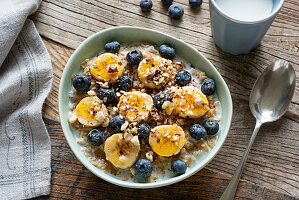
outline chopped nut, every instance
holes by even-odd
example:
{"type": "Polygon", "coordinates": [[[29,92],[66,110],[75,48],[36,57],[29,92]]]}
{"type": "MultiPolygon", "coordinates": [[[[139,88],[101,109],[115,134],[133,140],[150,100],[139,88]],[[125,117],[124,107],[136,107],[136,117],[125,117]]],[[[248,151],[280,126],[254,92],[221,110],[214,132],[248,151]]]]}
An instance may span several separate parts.
{"type": "Polygon", "coordinates": [[[107,82],[95,82],[101,86],[99,87],[105,88],[109,88],[109,83],[107,82]]]}
{"type": "Polygon", "coordinates": [[[127,120],[121,127],[121,131],[123,131],[128,127],[129,123],[127,120]]]}
{"type": "Polygon", "coordinates": [[[150,151],[146,153],[146,158],[151,162],[153,162],[153,153],[154,152],[150,151]]]}
{"type": "Polygon", "coordinates": [[[104,113],[101,111],[97,111],[96,114],[95,119],[100,122],[103,123],[106,117],[104,113]]]}
{"type": "Polygon", "coordinates": [[[135,137],[131,136],[133,137],[131,140],[131,141],[135,146],[139,146],[140,145],[139,140],[137,136],[133,136],[135,137]]]}
{"type": "Polygon", "coordinates": [[[137,133],[137,127],[133,127],[131,130],[132,133],[135,134],[137,133]]]}
{"type": "Polygon", "coordinates": [[[165,111],[167,115],[171,115],[173,111],[173,103],[169,101],[165,101],[162,106],[162,109],[165,110],[165,111]]]}
{"type": "Polygon", "coordinates": [[[133,135],[131,133],[127,132],[124,133],[124,138],[126,141],[130,141],[133,137],[133,135]]]}
{"type": "Polygon", "coordinates": [[[109,124],[109,118],[107,116],[104,120],[104,122],[102,124],[103,127],[107,127],[109,124]]]}
{"type": "Polygon", "coordinates": [[[90,96],[95,96],[96,95],[95,91],[91,90],[90,90],[86,93],[90,96]]]}
{"type": "Polygon", "coordinates": [[[133,176],[135,176],[135,172],[134,168],[130,168],[130,171],[133,176]]]}
{"type": "Polygon", "coordinates": [[[83,138],[79,138],[77,141],[77,143],[81,145],[85,145],[85,140],[83,138]]]}
{"type": "Polygon", "coordinates": [[[70,123],[75,123],[77,121],[78,117],[76,113],[76,111],[72,111],[74,112],[70,112],[68,116],[70,123]]]}

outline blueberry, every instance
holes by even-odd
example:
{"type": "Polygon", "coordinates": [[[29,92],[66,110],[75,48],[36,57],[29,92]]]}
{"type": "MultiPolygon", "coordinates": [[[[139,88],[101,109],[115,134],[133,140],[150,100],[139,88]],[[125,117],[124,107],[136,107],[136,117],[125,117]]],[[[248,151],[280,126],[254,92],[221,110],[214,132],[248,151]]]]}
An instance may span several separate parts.
{"type": "Polygon", "coordinates": [[[115,53],[116,53],[120,50],[120,46],[119,42],[115,41],[107,43],[106,43],[104,47],[106,52],[115,53]]]}
{"type": "Polygon", "coordinates": [[[138,124],[137,127],[137,132],[139,139],[147,139],[149,137],[151,129],[150,130],[150,126],[149,124],[144,122],[145,123],[138,124]]]}
{"type": "Polygon", "coordinates": [[[202,125],[206,130],[207,131],[207,135],[214,135],[218,132],[219,128],[219,123],[216,121],[212,119],[208,119],[204,121],[203,121],[202,125]]]}
{"type": "Polygon", "coordinates": [[[109,89],[103,88],[100,87],[97,92],[97,97],[101,99],[106,105],[113,104],[117,102],[117,99],[115,91],[113,89],[109,89]]]}
{"type": "Polygon", "coordinates": [[[165,5],[171,5],[173,2],[173,0],[162,0],[162,4],[165,5]]]}
{"type": "Polygon", "coordinates": [[[121,130],[121,126],[125,123],[125,120],[120,116],[113,116],[109,121],[109,129],[114,133],[119,133],[124,132],[121,130]]]}
{"type": "Polygon", "coordinates": [[[150,11],[153,5],[152,1],[150,0],[141,0],[140,3],[141,10],[146,12],[150,11]]]}
{"type": "Polygon", "coordinates": [[[212,95],[215,91],[216,88],[214,80],[210,78],[205,79],[202,83],[201,87],[201,91],[206,95],[212,95]]]}
{"type": "Polygon", "coordinates": [[[155,107],[160,110],[162,110],[162,105],[163,105],[165,101],[170,101],[172,100],[170,96],[168,96],[170,95],[164,92],[160,92],[156,94],[155,94],[153,99],[155,107]]]}
{"type": "Polygon", "coordinates": [[[189,4],[191,7],[192,8],[196,8],[201,6],[202,2],[202,0],[189,0],[189,4]]]}
{"type": "Polygon", "coordinates": [[[127,92],[131,90],[133,86],[133,82],[134,82],[133,78],[128,76],[125,76],[121,77],[118,81],[118,87],[120,90],[127,91],[127,92]]]}
{"type": "Polygon", "coordinates": [[[205,128],[199,124],[194,124],[192,125],[191,125],[189,129],[189,134],[190,132],[191,137],[197,140],[199,140],[203,138],[207,135],[207,132],[205,128]]]}
{"type": "Polygon", "coordinates": [[[190,83],[191,82],[191,78],[192,78],[190,73],[188,71],[184,70],[177,72],[177,74],[175,76],[175,83],[176,83],[181,86],[184,86],[190,83]]]}
{"type": "Polygon", "coordinates": [[[174,161],[173,161],[171,165],[171,169],[176,176],[178,176],[184,174],[187,168],[187,165],[184,161],[180,160],[176,160],[174,161]]]}
{"type": "Polygon", "coordinates": [[[170,6],[168,10],[168,11],[170,18],[175,19],[181,19],[184,13],[184,10],[182,6],[177,4],[174,4],[170,6]]]}
{"type": "Polygon", "coordinates": [[[89,143],[94,146],[98,146],[104,143],[105,139],[105,137],[104,132],[101,131],[97,129],[92,129],[87,136],[87,139],[88,143],[89,143]]]}
{"type": "Polygon", "coordinates": [[[91,84],[91,82],[90,78],[84,75],[80,75],[76,76],[73,80],[73,87],[78,91],[83,92],[88,90],[91,84]]]}
{"type": "Polygon", "coordinates": [[[136,162],[135,167],[135,172],[137,176],[144,178],[146,178],[150,176],[152,171],[152,165],[150,161],[146,159],[140,159],[136,162]]]}
{"type": "Polygon", "coordinates": [[[175,49],[172,47],[168,45],[161,45],[159,48],[159,52],[161,56],[167,59],[173,59],[175,56],[175,49]]]}
{"type": "Polygon", "coordinates": [[[143,55],[141,51],[139,50],[130,50],[132,51],[128,52],[128,55],[127,53],[126,59],[130,65],[138,65],[141,61],[143,59],[143,55]]]}

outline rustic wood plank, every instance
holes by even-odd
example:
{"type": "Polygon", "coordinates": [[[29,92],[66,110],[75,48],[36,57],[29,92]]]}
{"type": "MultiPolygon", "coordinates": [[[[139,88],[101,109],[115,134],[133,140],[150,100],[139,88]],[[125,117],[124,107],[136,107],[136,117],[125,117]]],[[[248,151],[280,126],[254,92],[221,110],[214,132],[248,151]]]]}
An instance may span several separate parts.
{"type": "MultiPolygon", "coordinates": [[[[87,37],[96,32],[109,27],[117,25],[143,26],[167,33],[182,39],[196,47],[200,51],[217,67],[219,71],[230,83],[230,90],[240,98],[247,99],[251,88],[257,76],[263,68],[276,59],[284,59],[289,61],[297,68],[299,64],[298,57],[299,26],[294,22],[297,17],[299,8],[297,1],[287,1],[260,46],[250,54],[238,56],[232,56],[223,52],[214,45],[211,37],[208,8],[208,4],[204,2],[201,10],[197,13],[192,12],[187,5],[183,5],[186,11],[184,16],[183,21],[171,21],[167,15],[167,11],[156,1],[152,12],[148,15],[143,14],[140,10],[138,3],[133,0],[129,1],[113,1],[108,3],[105,1],[75,1],[71,0],[63,1],[58,0],[54,1],[43,1],[40,8],[36,14],[32,16],[41,35],[51,39],[69,47],[75,48],[87,37]]],[[[298,85],[293,101],[298,104],[292,104],[290,109],[295,113],[299,113],[298,103],[299,101],[299,87],[298,85]]],[[[297,80],[299,80],[299,76],[297,71],[297,80]]]]}
{"type": "MultiPolygon", "coordinates": [[[[264,125],[258,135],[251,152],[243,174],[244,183],[248,183],[256,187],[264,187],[271,192],[273,190],[299,198],[299,134],[298,116],[299,107],[299,27],[297,22],[299,18],[299,2],[295,0],[286,0],[284,6],[259,47],[248,55],[234,56],[224,53],[214,45],[211,35],[208,8],[208,3],[204,2],[201,9],[197,11],[192,11],[184,0],[176,1],[185,7],[185,14],[182,21],[171,21],[167,15],[166,8],[158,1],[154,1],[153,10],[148,14],[142,13],[138,5],[138,1],[130,0],[113,1],[109,2],[102,0],[81,1],[77,0],[60,0],[50,1],[46,0],[42,2],[41,6],[37,13],[31,17],[34,21],[41,35],[45,37],[44,41],[52,58],[54,73],[54,82],[52,91],[44,107],[44,117],[58,121],[57,101],[59,78],[67,61],[74,49],[87,37],[96,32],[112,26],[120,25],[141,26],[151,28],[178,37],[191,44],[204,54],[216,67],[224,78],[228,85],[232,94],[234,106],[234,114],[231,130],[222,150],[208,166],[206,170],[228,177],[232,175],[243,152],[248,143],[254,124],[254,119],[248,108],[248,96],[255,80],[262,70],[273,60],[281,58],[290,61],[295,68],[297,77],[297,85],[295,95],[289,110],[289,114],[276,122],[264,125]],[[59,46],[56,42],[63,44],[59,46]]],[[[55,162],[56,156],[53,160],[53,167],[60,166],[60,162],[55,162]]],[[[59,156],[64,159],[66,155],[60,152],[59,156]]],[[[193,179],[201,180],[203,178],[199,175],[193,179]]],[[[253,189],[248,189],[247,193],[255,193],[253,189]]],[[[63,198],[69,198],[68,194],[64,194],[63,198]]],[[[52,197],[58,197],[58,192],[52,197]]],[[[223,191],[225,186],[220,186],[223,191]]],[[[186,185],[185,181],[180,184],[186,185]]],[[[211,185],[212,190],[216,188],[211,185]]],[[[66,190],[60,193],[67,193],[66,190]]]]}
{"type": "MultiPolygon", "coordinates": [[[[169,186],[161,188],[141,190],[139,189],[131,189],[119,187],[100,179],[87,170],[76,158],[71,151],[65,140],[59,123],[55,121],[47,119],[44,120],[51,137],[52,147],[52,185],[51,192],[49,196],[40,197],[35,199],[71,199],[75,200],[84,199],[164,199],[216,199],[218,200],[230,179],[229,177],[212,171],[208,169],[204,169],[193,176],[179,183],[169,186]]],[[[294,197],[267,189],[267,188],[250,183],[246,181],[241,181],[236,195],[236,199],[249,199],[260,200],[264,199],[281,200],[291,200],[295,199],[294,197]]]]}
{"type": "MultiPolygon", "coordinates": [[[[299,147],[298,130],[298,124],[287,118],[283,119],[263,127],[254,145],[244,172],[243,178],[252,184],[256,183],[262,186],[283,192],[284,193],[297,195],[298,187],[298,182],[299,172],[297,166],[299,165],[298,158],[299,147]],[[273,174],[275,170],[276,175],[273,174]]],[[[218,173],[222,173],[228,176],[232,174],[249,140],[250,134],[254,125],[254,119],[250,113],[248,106],[248,101],[239,98],[235,96],[233,97],[234,107],[234,112],[233,121],[230,133],[224,147],[207,168],[208,169],[218,173]]],[[[45,104],[44,109],[44,117],[54,117],[50,119],[56,120],[58,115],[57,96],[59,78],[66,63],[68,58],[71,54],[72,50],[45,38],[44,41],[52,59],[54,75],[54,82],[52,91],[45,104]]],[[[66,159],[66,156],[57,155],[53,158],[54,166],[62,164],[54,161],[58,158],[66,159]]],[[[65,142],[63,138],[56,138],[53,136],[56,144],[58,140],[65,142]]],[[[60,153],[64,151],[60,149],[60,153]]]]}
{"type": "Polygon", "coordinates": [[[67,61],[73,52],[73,50],[69,48],[67,48],[54,42],[53,41],[44,39],[45,40],[43,40],[48,51],[51,56],[51,58],[53,69],[53,82],[52,89],[50,94],[47,98],[43,107],[43,116],[46,118],[54,120],[59,121],[58,104],[58,95],[60,79],[65,65],[66,65],[67,61]]]}

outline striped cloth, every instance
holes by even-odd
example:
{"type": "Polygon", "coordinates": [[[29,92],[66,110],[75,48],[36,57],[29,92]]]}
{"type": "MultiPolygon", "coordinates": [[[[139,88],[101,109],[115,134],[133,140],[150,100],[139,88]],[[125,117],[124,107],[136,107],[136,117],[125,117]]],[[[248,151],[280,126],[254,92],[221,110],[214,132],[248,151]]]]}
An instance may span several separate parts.
{"type": "Polygon", "coordinates": [[[27,19],[28,16],[36,11],[40,3],[38,0],[0,0],[0,199],[26,199],[49,194],[51,173],[50,163],[51,149],[49,137],[43,121],[41,111],[43,103],[50,91],[52,82],[52,70],[50,57],[32,21],[27,19]]]}

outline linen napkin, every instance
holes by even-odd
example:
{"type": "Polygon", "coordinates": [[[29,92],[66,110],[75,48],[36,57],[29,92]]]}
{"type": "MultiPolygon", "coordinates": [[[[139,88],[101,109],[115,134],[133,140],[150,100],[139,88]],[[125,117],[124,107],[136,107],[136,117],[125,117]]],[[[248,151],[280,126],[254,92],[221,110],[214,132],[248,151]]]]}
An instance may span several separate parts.
{"type": "Polygon", "coordinates": [[[38,0],[0,0],[0,199],[26,199],[36,197],[36,196],[49,194],[51,173],[50,162],[50,149],[51,151],[49,136],[42,119],[41,110],[44,101],[50,91],[52,82],[52,69],[50,57],[32,21],[27,19],[28,16],[36,11],[40,3],[38,0]]]}

